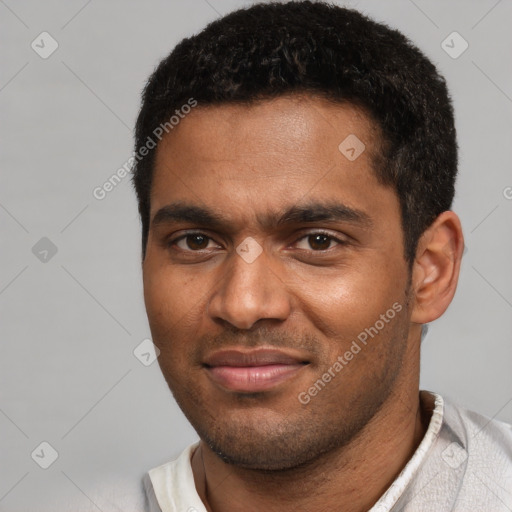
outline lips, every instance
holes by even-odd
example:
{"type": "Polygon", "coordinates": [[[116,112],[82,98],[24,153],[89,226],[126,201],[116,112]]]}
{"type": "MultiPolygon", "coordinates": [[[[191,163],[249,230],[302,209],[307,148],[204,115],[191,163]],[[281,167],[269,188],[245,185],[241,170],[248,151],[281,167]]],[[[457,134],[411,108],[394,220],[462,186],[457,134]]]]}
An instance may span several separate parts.
{"type": "Polygon", "coordinates": [[[210,378],[216,383],[227,390],[249,393],[268,390],[296,376],[308,363],[298,354],[271,349],[246,350],[238,349],[231,349],[214,353],[205,358],[204,365],[210,378]]]}

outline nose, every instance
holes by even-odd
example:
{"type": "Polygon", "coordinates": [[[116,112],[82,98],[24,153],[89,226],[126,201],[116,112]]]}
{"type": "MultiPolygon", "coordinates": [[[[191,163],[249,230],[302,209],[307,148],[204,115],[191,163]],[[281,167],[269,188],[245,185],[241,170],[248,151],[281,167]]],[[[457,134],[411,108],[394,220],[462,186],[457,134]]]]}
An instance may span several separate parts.
{"type": "Polygon", "coordinates": [[[285,284],[279,275],[277,269],[272,269],[267,255],[264,250],[254,261],[250,262],[241,257],[238,253],[234,252],[225,260],[222,275],[208,305],[208,314],[214,320],[220,319],[227,322],[240,329],[250,329],[257,322],[262,319],[285,320],[290,314],[290,301],[285,284]]]}

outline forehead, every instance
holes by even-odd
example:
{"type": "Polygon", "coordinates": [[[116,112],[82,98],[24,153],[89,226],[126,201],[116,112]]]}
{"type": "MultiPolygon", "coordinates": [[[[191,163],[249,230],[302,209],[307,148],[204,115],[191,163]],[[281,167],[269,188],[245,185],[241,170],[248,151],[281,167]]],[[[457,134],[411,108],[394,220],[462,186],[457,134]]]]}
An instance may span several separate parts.
{"type": "Polygon", "coordinates": [[[151,194],[151,217],[164,205],[177,200],[199,204],[218,210],[228,210],[239,219],[250,211],[257,215],[296,204],[303,199],[317,201],[324,199],[330,202],[343,198],[345,205],[361,210],[370,207],[377,210],[378,194],[394,194],[392,190],[379,184],[373,169],[375,158],[379,153],[381,138],[379,129],[364,111],[351,105],[336,104],[324,99],[301,95],[295,95],[248,104],[226,104],[203,107],[199,105],[180,121],[179,125],[163,138],[157,149],[151,194]]]}
{"type": "Polygon", "coordinates": [[[183,143],[194,144],[194,157],[205,156],[210,158],[225,157],[227,151],[235,158],[241,150],[245,155],[269,157],[274,151],[285,152],[287,157],[312,155],[316,156],[328,146],[335,150],[331,155],[338,159],[338,145],[349,135],[357,136],[366,146],[365,156],[375,156],[380,146],[381,134],[376,122],[371,120],[368,113],[361,108],[351,104],[334,103],[323,98],[301,94],[295,94],[244,104],[197,105],[190,113],[183,117],[177,126],[164,137],[158,148],[157,153],[179,151],[183,143]],[[261,151],[263,143],[265,151],[261,151]]]}

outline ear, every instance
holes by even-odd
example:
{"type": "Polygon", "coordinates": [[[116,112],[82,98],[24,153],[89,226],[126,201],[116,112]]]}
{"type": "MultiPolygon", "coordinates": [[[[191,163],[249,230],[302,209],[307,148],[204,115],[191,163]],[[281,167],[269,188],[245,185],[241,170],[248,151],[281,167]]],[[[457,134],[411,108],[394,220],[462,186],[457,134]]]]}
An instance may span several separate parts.
{"type": "Polygon", "coordinates": [[[464,246],[464,241],[461,224],[457,215],[451,211],[445,211],[437,217],[430,227],[423,234],[419,240],[412,272],[412,291],[414,303],[411,318],[412,322],[422,324],[430,322],[438,318],[445,312],[452,300],[456,290],[464,246]]]}

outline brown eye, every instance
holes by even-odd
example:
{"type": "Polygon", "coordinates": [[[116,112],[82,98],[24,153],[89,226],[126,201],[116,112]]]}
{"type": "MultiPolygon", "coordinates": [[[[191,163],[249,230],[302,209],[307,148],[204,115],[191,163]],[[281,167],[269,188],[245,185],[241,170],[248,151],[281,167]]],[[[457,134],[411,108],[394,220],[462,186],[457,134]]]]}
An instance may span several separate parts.
{"type": "Polygon", "coordinates": [[[315,250],[324,250],[328,249],[331,243],[331,237],[323,234],[308,235],[308,241],[311,248],[315,250]]]}
{"type": "Polygon", "coordinates": [[[302,237],[295,243],[298,248],[302,250],[317,252],[324,251],[334,248],[336,246],[343,246],[346,242],[327,233],[319,232],[315,232],[313,233],[307,234],[302,237]]]}
{"type": "Polygon", "coordinates": [[[167,243],[168,247],[176,246],[183,251],[194,252],[208,248],[209,243],[213,240],[211,238],[201,233],[189,233],[173,240],[171,240],[167,243]]]}
{"type": "Polygon", "coordinates": [[[191,235],[187,235],[184,239],[188,248],[194,250],[203,249],[207,247],[208,245],[209,238],[203,235],[199,234],[193,234],[191,235]]]}

